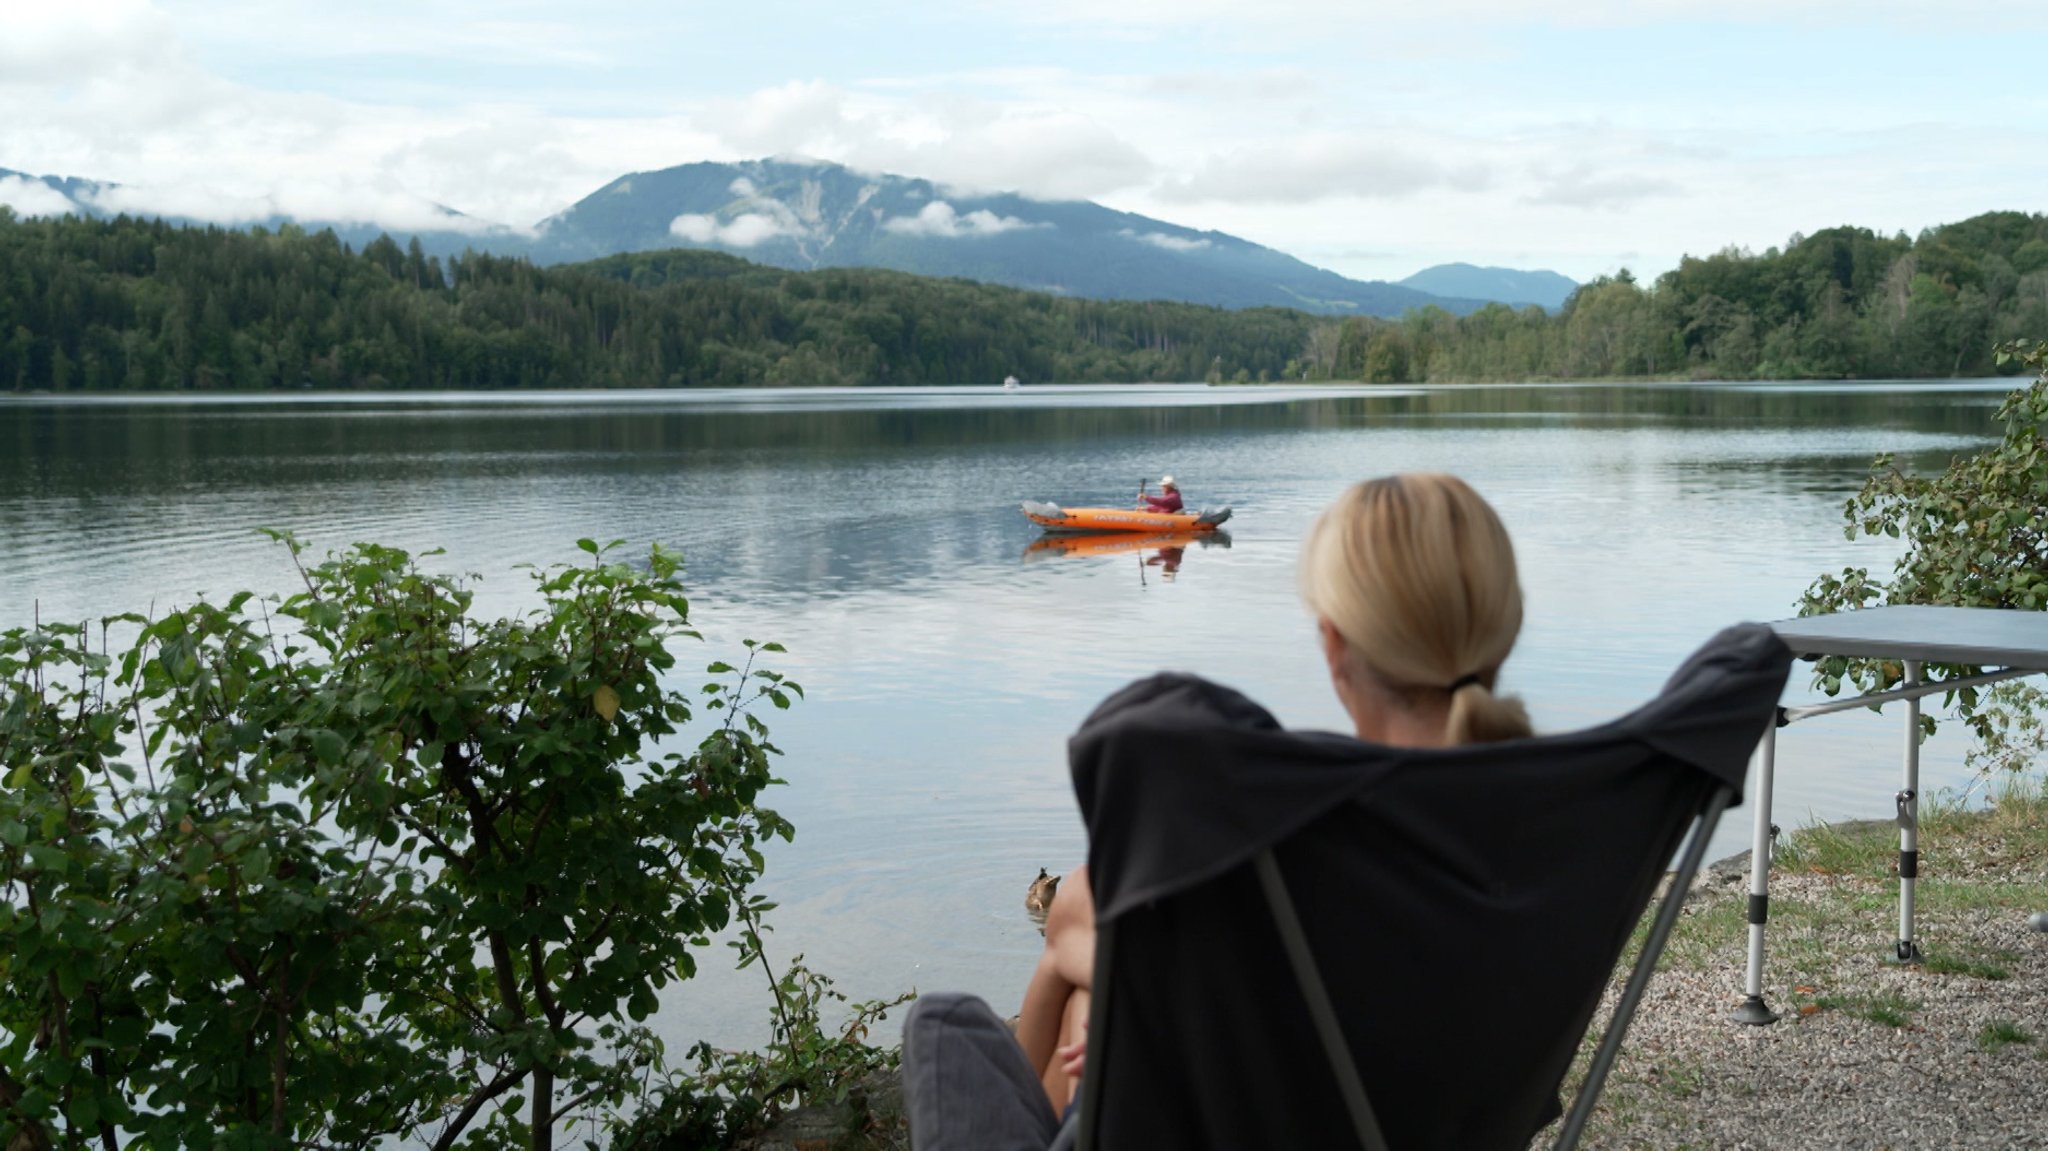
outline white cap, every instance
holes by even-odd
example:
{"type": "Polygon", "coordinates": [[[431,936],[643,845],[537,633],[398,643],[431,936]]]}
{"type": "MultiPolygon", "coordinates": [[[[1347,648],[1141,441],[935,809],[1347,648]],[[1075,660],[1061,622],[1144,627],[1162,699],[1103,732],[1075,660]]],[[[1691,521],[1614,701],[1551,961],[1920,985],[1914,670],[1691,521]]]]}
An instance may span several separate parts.
{"type": "Polygon", "coordinates": [[[1161,487],[1175,487],[1175,482],[1172,476],[1168,475],[1163,477],[1160,481],[1161,487]]]}

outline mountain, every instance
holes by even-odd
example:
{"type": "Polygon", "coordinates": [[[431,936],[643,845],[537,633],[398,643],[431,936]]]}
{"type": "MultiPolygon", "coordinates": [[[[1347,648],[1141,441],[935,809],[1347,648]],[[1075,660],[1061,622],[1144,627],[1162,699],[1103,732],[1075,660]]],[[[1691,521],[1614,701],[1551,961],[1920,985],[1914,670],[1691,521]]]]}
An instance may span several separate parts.
{"type": "Polygon", "coordinates": [[[1497,267],[1480,267],[1464,263],[1449,263],[1428,268],[1397,282],[1403,286],[1442,296],[1471,298],[1520,306],[1533,304],[1552,310],[1559,308],[1579,285],[1568,277],[1548,270],[1528,271],[1497,267]]]}
{"type": "Polygon", "coordinates": [[[1464,314],[1482,305],[1478,299],[1449,299],[1389,283],[1355,281],[1226,233],[1191,229],[1084,201],[1045,201],[1013,194],[969,195],[921,179],[861,173],[833,163],[781,160],[693,164],[621,177],[540,225],[532,253],[549,263],[670,247],[712,247],[770,265],[801,270],[839,266],[882,267],[928,276],[957,277],[1065,295],[1111,299],[1168,299],[1233,308],[1279,306],[1329,314],[1391,315],[1432,304],[1464,314]]]}
{"type": "MultiPolygon", "coordinates": [[[[468,249],[525,256],[544,264],[583,261],[616,254],[678,248],[716,249],[780,268],[877,267],[934,277],[953,277],[1083,298],[1177,301],[1238,309],[1273,305],[1323,314],[1393,316],[1429,305],[1464,314],[1483,306],[1487,296],[1434,294],[1411,286],[1353,280],[1227,233],[1196,230],[1088,202],[1038,200],[1014,194],[969,195],[921,179],[863,173],[832,163],[771,158],[737,163],[698,163],[622,176],[530,230],[485,223],[436,204],[425,216],[436,223],[416,233],[428,254],[453,254],[468,249]]],[[[139,196],[116,185],[0,171],[0,203],[16,202],[23,213],[144,214],[139,196]]],[[[271,215],[248,222],[330,229],[358,248],[381,232],[376,224],[271,215]]]]}

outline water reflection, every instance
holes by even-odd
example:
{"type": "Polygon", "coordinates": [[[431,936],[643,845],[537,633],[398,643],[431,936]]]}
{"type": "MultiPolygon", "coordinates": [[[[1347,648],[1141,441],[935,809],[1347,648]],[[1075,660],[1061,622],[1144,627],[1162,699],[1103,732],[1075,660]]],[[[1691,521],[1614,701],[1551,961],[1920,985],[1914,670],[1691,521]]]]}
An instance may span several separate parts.
{"type": "Polygon", "coordinates": [[[1137,557],[1140,585],[1145,585],[1147,569],[1156,570],[1160,579],[1173,583],[1180,571],[1188,549],[1230,548],[1233,539],[1227,530],[1201,532],[1188,531],[1176,532],[1073,534],[1047,534],[1028,543],[1022,557],[1026,563],[1055,559],[1089,559],[1137,557]]]}

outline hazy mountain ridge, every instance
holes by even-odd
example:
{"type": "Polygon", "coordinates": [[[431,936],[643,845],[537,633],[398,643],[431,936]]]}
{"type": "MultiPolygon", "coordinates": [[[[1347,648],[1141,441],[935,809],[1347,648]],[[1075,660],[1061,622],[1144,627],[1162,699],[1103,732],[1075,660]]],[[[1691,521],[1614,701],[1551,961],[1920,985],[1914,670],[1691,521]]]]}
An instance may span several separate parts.
{"type": "Polygon", "coordinates": [[[1474,298],[1520,306],[1535,305],[1554,310],[1560,307],[1579,286],[1574,280],[1553,271],[1487,267],[1458,262],[1432,266],[1399,281],[1401,285],[1438,295],[1474,298]]]}
{"type": "Polygon", "coordinates": [[[1010,193],[965,194],[922,179],[866,174],[834,164],[783,159],[733,163],[699,163],[623,176],[541,224],[533,255],[551,263],[675,246],[716,248],[775,266],[804,270],[825,267],[876,267],[1103,299],[1169,299],[1227,307],[1282,306],[1335,314],[1393,315],[1428,304],[1468,313],[1483,301],[1446,298],[1392,284],[1351,280],[1271,249],[1219,232],[1204,232],[1085,201],[1042,201],[1010,193]]]}
{"type": "MultiPolygon", "coordinates": [[[[771,159],[731,163],[697,163],[622,176],[527,231],[491,224],[435,204],[450,226],[409,231],[365,223],[269,216],[243,223],[329,228],[358,248],[384,231],[417,237],[428,254],[450,255],[468,249],[528,257],[542,264],[575,262],[624,253],[684,247],[720,250],[781,268],[874,267],[1099,299],[1162,299],[1232,308],[1279,306],[1326,314],[1391,316],[1432,305],[1462,314],[1483,306],[1487,298],[1446,296],[1382,281],[1356,281],[1226,233],[1197,230],[1089,202],[1036,200],[1012,193],[968,194],[917,178],[868,174],[827,162],[771,159]]],[[[73,178],[41,177],[0,169],[0,178],[36,182],[86,215],[106,217],[120,210],[108,203],[120,186],[73,178]]],[[[181,224],[202,222],[167,214],[181,224]]]]}

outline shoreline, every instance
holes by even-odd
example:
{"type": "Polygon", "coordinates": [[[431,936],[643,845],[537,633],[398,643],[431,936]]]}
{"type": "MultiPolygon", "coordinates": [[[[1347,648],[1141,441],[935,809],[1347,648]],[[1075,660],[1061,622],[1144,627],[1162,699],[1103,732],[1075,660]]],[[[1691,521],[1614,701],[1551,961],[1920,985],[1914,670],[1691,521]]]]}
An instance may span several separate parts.
{"type": "Polygon", "coordinates": [[[1094,389],[1173,389],[1236,392],[1344,390],[1397,394],[1421,389],[1654,387],[1715,389],[1766,386],[1817,387],[1913,386],[2011,389],[2027,383],[2024,373],[2009,376],[1851,377],[1696,377],[1683,375],[1490,379],[1441,379],[1379,382],[1332,379],[1236,383],[1199,381],[1041,381],[1011,389],[988,383],[764,385],[754,386],[698,385],[565,388],[496,387],[397,389],[310,388],[133,390],[129,389],[0,389],[0,403],[91,400],[168,403],[222,401],[271,402],[290,398],[311,402],[364,402],[461,397],[557,397],[719,394],[912,394],[954,392],[1005,396],[1085,393],[1094,389]]]}

